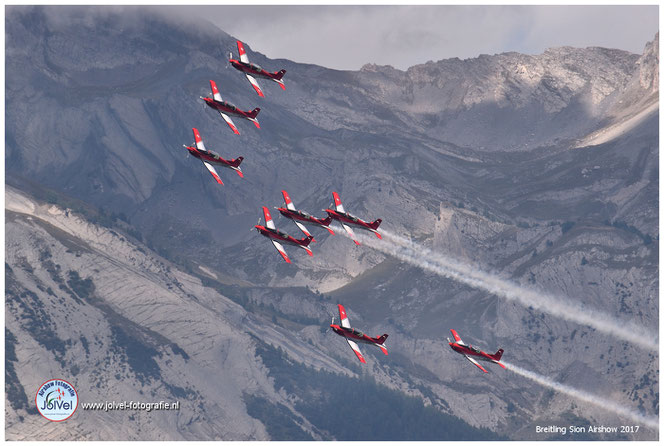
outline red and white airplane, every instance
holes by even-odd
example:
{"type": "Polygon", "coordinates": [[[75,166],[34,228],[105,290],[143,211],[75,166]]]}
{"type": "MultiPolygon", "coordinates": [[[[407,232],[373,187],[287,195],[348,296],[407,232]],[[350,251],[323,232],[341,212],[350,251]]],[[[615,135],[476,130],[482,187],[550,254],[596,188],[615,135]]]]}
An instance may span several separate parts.
{"type": "Polygon", "coordinates": [[[212,98],[206,97],[199,97],[204,100],[208,106],[218,111],[221,116],[235,133],[239,135],[240,133],[228,114],[232,114],[248,120],[254,123],[257,128],[261,128],[256,118],[261,109],[258,107],[249,112],[238,109],[237,107],[229,102],[223,101],[215,82],[211,79],[210,82],[213,96],[212,98]]]}
{"type": "Polygon", "coordinates": [[[341,304],[338,304],[340,321],[340,325],[334,324],[334,319],[330,326],[336,334],[343,336],[358,358],[362,363],[366,363],[366,362],[356,342],[374,345],[380,348],[386,356],[389,353],[383,344],[389,334],[384,334],[379,337],[371,337],[355,329],[351,328],[345,309],[341,304]]]}
{"type": "Polygon", "coordinates": [[[333,192],[334,201],[336,210],[327,209],[323,210],[333,219],[338,220],[346,231],[352,238],[356,245],[361,245],[355,238],[355,235],[351,228],[347,225],[352,225],[362,229],[370,231],[376,234],[379,239],[383,237],[376,231],[382,220],[378,219],[372,222],[366,222],[345,212],[344,208],[337,192],[333,192]]]}
{"type": "Polygon", "coordinates": [[[309,236],[302,239],[297,239],[284,233],[284,232],[277,230],[267,207],[263,207],[263,211],[265,220],[265,226],[258,224],[255,227],[260,234],[271,239],[272,243],[282,256],[287,263],[291,263],[291,262],[280,242],[293,245],[302,248],[311,256],[313,256],[312,252],[308,247],[314,237],[309,236]]]}
{"type": "Polygon", "coordinates": [[[489,372],[481,366],[476,360],[485,361],[497,364],[505,369],[505,366],[499,362],[504,351],[501,347],[495,354],[491,355],[463,342],[454,329],[450,329],[451,332],[454,338],[455,342],[451,342],[448,337],[448,341],[451,348],[458,353],[462,354],[471,362],[479,368],[485,373],[489,372]]]}
{"type": "Polygon", "coordinates": [[[282,192],[286,208],[275,208],[285,217],[291,219],[306,236],[312,237],[312,241],[315,242],[312,235],[308,231],[306,227],[298,221],[301,221],[312,224],[318,225],[326,229],[333,235],[335,235],[333,231],[329,226],[333,219],[329,216],[324,219],[320,219],[312,216],[306,212],[296,209],[288,194],[284,189],[282,192]]]}
{"type": "Polygon", "coordinates": [[[229,168],[237,172],[239,176],[243,178],[243,174],[239,166],[243,160],[242,156],[232,160],[227,160],[221,157],[216,153],[206,149],[198,130],[196,128],[192,128],[195,141],[195,147],[184,146],[189,152],[193,156],[201,160],[205,166],[219,184],[224,185],[212,164],[216,164],[225,167],[229,168]]]}
{"type": "Polygon", "coordinates": [[[279,84],[282,89],[285,90],[285,86],[282,80],[283,75],[286,73],[286,69],[271,73],[265,70],[257,64],[250,63],[242,42],[238,40],[237,43],[240,60],[234,60],[231,52],[229,62],[238,70],[243,72],[259,96],[264,97],[264,95],[257,82],[254,76],[256,76],[274,81],[279,84]]]}

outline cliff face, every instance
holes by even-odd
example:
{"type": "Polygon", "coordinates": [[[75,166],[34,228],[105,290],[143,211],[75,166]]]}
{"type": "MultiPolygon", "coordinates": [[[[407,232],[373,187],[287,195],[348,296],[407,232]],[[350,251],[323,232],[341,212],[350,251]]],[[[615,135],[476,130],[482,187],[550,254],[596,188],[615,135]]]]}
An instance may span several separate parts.
{"type": "Polygon", "coordinates": [[[643,55],[641,57],[637,62],[639,66],[639,76],[640,86],[645,90],[651,92],[658,92],[659,86],[659,33],[657,33],[654,40],[646,45],[643,55]]]}
{"type": "Polygon", "coordinates": [[[406,73],[374,66],[364,66],[363,73],[371,73],[368,90],[379,92],[379,97],[407,114],[406,123],[409,128],[414,126],[432,137],[463,146],[479,147],[483,150],[525,150],[562,140],[574,138],[592,129],[619,91],[631,77],[638,57],[622,51],[593,48],[580,49],[564,47],[547,50],[544,54],[536,56],[508,53],[465,60],[453,59],[411,67],[406,73]]]}
{"type": "MultiPolygon", "coordinates": [[[[15,338],[16,361],[12,365],[18,378],[13,385],[24,389],[29,401],[36,388],[49,376],[68,376],[76,385],[80,403],[180,401],[181,409],[155,415],[117,411],[85,411],[79,406],[76,417],[66,423],[46,423],[39,415],[31,416],[21,409],[7,412],[7,437],[17,439],[51,438],[56,439],[193,439],[205,432],[211,438],[268,439],[264,428],[247,417],[242,398],[242,391],[260,392],[259,387],[271,388],[262,365],[254,356],[251,337],[239,328],[248,315],[239,305],[200,285],[200,281],[181,273],[113,231],[97,227],[53,205],[41,205],[10,189],[6,197],[6,261],[6,328],[15,338]],[[217,379],[219,370],[225,370],[224,379],[217,379]],[[224,407],[218,407],[217,401],[225,401],[224,407]]],[[[8,400],[7,408],[18,409],[23,399],[8,400]]]]}
{"type": "MultiPolygon", "coordinates": [[[[77,364],[82,387],[101,400],[112,386],[165,398],[184,391],[191,410],[163,421],[169,438],[274,439],[242,403],[242,393],[259,394],[273,404],[283,404],[298,429],[314,438],[332,438],[282,391],[259,360],[263,339],[310,366],[351,376],[358,371],[346,360],[348,351],[321,334],[337,299],[348,307],[358,328],[390,333],[390,362],[365,373],[467,421],[516,438],[529,438],[532,419],[566,419],[569,413],[599,421],[610,419],[605,412],[579,405],[561,394],[550,397],[534,384],[472,375],[443,341],[452,326],[484,347],[501,345],[515,362],[572,384],[581,370],[592,371],[598,393],[613,389],[612,398],[651,414],[658,412],[656,358],[586,328],[500,300],[493,295],[427,273],[384,254],[315,229],[314,258],[293,251],[293,266],[283,263],[268,241],[250,231],[264,206],[281,204],[280,189],[287,189],[298,207],[318,215],[336,189],[350,212],[364,218],[383,218],[383,229],[412,238],[433,249],[554,294],[562,294],[650,328],[658,323],[658,35],[641,56],[603,48],[555,48],[535,57],[513,53],[432,62],[403,71],[368,64],[360,72],[343,72],[264,57],[246,45],[252,61],[271,69],[286,68],[286,91],[262,81],[267,98],[258,98],[244,77],[226,63],[227,51],[235,51],[235,39],[213,27],[160,17],[148,9],[9,7],[6,25],[6,168],[8,184],[42,200],[11,195],[7,226],[7,327],[17,339],[17,365],[25,374],[33,362],[47,358],[53,372],[76,356],[93,355],[95,360],[77,364]],[[180,145],[191,142],[191,127],[199,128],[207,147],[228,158],[242,155],[245,179],[220,171],[226,185],[220,188],[195,158],[188,157],[180,145]],[[261,129],[237,119],[241,135],[234,135],[216,113],[204,107],[198,96],[209,95],[208,79],[215,79],[224,98],[247,110],[259,105],[261,129]],[[155,363],[131,373],[131,348],[123,344],[124,335],[137,337],[155,363]],[[96,299],[83,305],[70,284],[70,270],[94,283],[96,299]],[[48,350],[33,330],[50,324],[62,345],[48,350]],[[63,298],[71,311],[48,312],[29,326],[22,320],[63,298]],[[231,378],[204,402],[201,396],[219,371],[231,378]],[[211,290],[213,282],[251,302],[211,290]],[[66,318],[81,311],[80,328],[75,330],[66,318]],[[127,365],[100,370],[122,357],[127,365]],[[237,423],[215,422],[218,412],[237,423]],[[61,213],[69,206],[77,222],[61,213]],[[90,221],[113,227],[114,235],[90,221]],[[57,203],[52,214],[43,202],[57,203]],[[174,377],[192,376],[186,384],[174,377]]],[[[20,436],[27,416],[21,412],[9,414],[12,435],[20,436]]],[[[141,433],[126,431],[130,438],[162,438],[144,424],[141,433]]],[[[277,227],[297,236],[297,227],[277,217],[277,227]]],[[[86,420],[80,427],[81,438],[98,438],[86,420]]],[[[28,394],[39,383],[21,380],[28,394]]]]}
{"type": "MultiPolygon", "coordinates": [[[[200,276],[187,274],[139,243],[108,228],[95,225],[67,209],[34,200],[9,186],[5,197],[6,227],[6,344],[7,354],[6,435],[13,440],[32,440],[46,437],[56,440],[206,440],[213,439],[240,440],[347,439],[353,432],[330,432],[316,415],[339,390],[316,386],[324,382],[350,388],[370,385],[390,402],[405,402],[403,394],[416,396],[421,401],[408,403],[435,424],[436,435],[448,428],[461,432],[457,438],[488,439],[489,431],[475,429],[459,419],[423,407],[423,393],[407,379],[396,374],[378,384],[367,379],[358,380],[358,369],[341,339],[332,339],[320,329],[333,305],[302,289],[278,291],[226,286],[210,278],[211,273],[199,271],[200,276]],[[79,410],[65,423],[47,423],[34,409],[34,391],[50,377],[67,377],[79,394],[79,410]],[[178,410],[146,412],[127,410],[84,410],[83,404],[130,401],[142,403],[179,402],[178,410]],[[262,302],[265,297],[278,300],[284,312],[262,302]],[[297,299],[297,310],[286,304],[297,299]],[[318,317],[302,316],[303,310],[318,317]]],[[[371,410],[383,416],[397,416],[396,406],[385,411],[360,401],[354,407],[357,414],[371,410]]],[[[409,431],[406,438],[424,439],[445,438],[409,431]]],[[[381,426],[380,418],[364,424],[375,431],[381,426]]],[[[376,379],[385,376],[388,369],[376,366],[376,379]]],[[[367,355],[370,364],[375,363],[370,350],[367,355]]],[[[383,427],[385,435],[396,435],[383,427]]]]}

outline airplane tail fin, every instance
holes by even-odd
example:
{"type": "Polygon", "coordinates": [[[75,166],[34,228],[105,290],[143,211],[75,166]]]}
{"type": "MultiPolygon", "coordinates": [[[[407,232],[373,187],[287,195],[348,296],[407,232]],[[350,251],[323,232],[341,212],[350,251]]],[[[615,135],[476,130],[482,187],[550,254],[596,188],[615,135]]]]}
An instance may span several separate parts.
{"type": "Polygon", "coordinates": [[[281,80],[284,75],[287,72],[285,71],[287,70],[283,69],[279,71],[274,73],[274,78],[278,80],[281,80]]]}
{"type": "Polygon", "coordinates": [[[302,246],[306,247],[313,241],[314,237],[312,236],[308,236],[300,240],[300,242],[302,246]]]}
{"type": "Polygon", "coordinates": [[[329,227],[333,219],[332,218],[329,214],[325,219],[322,220],[323,226],[326,230],[327,229],[330,234],[335,235],[334,231],[329,227]]]}
{"type": "Polygon", "coordinates": [[[380,346],[381,345],[384,343],[388,336],[388,334],[384,334],[378,338],[377,342],[380,346]]]}
{"type": "Polygon", "coordinates": [[[230,162],[230,165],[233,167],[239,167],[244,158],[241,156],[238,157],[230,162]]]}
{"type": "Polygon", "coordinates": [[[378,228],[382,221],[382,219],[376,219],[376,220],[370,223],[369,225],[372,229],[376,230],[378,228]]]}
{"type": "Polygon", "coordinates": [[[261,109],[257,107],[256,108],[252,110],[249,114],[249,117],[252,118],[256,118],[261,109]]]}
{"type": "Polygon", "coordinates": [[[500,360],[504,351],[501,347],[492,357],[493,359],[497,361],[501,361],[500,360]]]}
{"type": "Polygon", "coordinates": [[[212,92],[213,97],[215,101],[217,101],[221,102],[222,98],[221,97],[217,86],[215,81],[211,80],[209,80],[212,92]]]}

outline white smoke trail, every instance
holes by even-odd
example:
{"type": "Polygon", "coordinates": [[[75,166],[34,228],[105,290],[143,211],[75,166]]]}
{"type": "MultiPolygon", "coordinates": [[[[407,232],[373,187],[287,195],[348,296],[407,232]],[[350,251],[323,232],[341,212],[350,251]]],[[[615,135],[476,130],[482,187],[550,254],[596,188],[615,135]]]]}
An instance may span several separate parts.
{"type": "MultiPolygon", "coordinates": [[[[658,351],[657,337],[631,322],[620,321],[605,313],[591,309],[562,297],[553,295],[537,290],[533,290],[454,259],[432,251],[403,237],[381,230],[383,241],[357,233],[355,237],[365,245],[430,272],[455,280],[473,287],[485,290],[493,294],[566,320],[591,327],[602,332],[630,342],[650,350],[658,351]]],[[[341,228],[335,228],[340,233],[349,238],[351,237],[341,228]]]]}
{"type": "Polygon", "coordinates": [[[657,418],[642,415],[620,405],[612,401],[574,388],[564,384],[559,383],[549,378],[506,362],[501,361],[508,369],[515,373],[554,390],[568,395],[580,400],[594,405],[618,415],[629,419],[635,422],[653,429],[659,430],[659,423],[657,418]]]}

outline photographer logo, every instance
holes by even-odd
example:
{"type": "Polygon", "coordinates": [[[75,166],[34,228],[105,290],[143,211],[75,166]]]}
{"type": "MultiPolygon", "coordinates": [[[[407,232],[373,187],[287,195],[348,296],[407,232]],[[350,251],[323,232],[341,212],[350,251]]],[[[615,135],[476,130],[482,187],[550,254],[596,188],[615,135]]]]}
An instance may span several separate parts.
{"type": "Polygon", "coordinates": [[[35,398],[36,406],[41,415],[47,419],[56,422],[63,421],[71,417],[76,410],[78,405],[78,396],[76,391],[72,385],[64,380],[57,379],[53,379],[46,382],[39,387],[35,398]]]}

